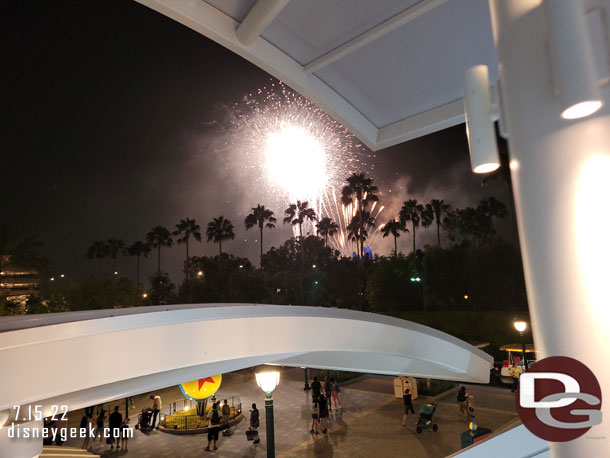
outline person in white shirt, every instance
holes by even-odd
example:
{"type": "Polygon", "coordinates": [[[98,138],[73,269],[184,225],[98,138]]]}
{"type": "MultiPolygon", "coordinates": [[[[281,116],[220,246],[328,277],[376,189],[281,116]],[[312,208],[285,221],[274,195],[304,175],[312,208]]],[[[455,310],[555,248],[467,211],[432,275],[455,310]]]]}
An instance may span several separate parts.
{"type": "MultiPolygon", "coordinates": [[[[152,429],[156,428],[155,427],[155,423],[162,407],[162,401],[160,395],[156,395],[152,394],[154,395],[150,395],[150,399],[154,400],[153,401],[153,407],[152,405],[153,415],[151,425],[152,429]]],[[[157,424],[157,428],[158,430],[158,426],[157,424]]]]}

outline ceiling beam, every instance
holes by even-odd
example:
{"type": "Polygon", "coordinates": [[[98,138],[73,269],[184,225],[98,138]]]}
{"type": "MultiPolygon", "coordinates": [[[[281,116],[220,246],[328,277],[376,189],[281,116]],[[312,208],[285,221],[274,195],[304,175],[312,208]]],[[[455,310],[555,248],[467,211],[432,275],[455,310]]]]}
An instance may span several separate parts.
{"type": "Polygon", "coordinates": [[[236,36],[242,44],[249,46],[266,28],[277,16],[290,0],[258,0],[250,10],[236,30],[236,36]]]}
{"type": "Polygon", "coordinates": [[[310,62],[304,66],[304,71],[309,74],[314,72],[338,60],[376,40],[390,32],[408,23],[439,6],[445,3],[448,0],[422,0],[400,13],[390,18],[373,28],[310,62]]]}

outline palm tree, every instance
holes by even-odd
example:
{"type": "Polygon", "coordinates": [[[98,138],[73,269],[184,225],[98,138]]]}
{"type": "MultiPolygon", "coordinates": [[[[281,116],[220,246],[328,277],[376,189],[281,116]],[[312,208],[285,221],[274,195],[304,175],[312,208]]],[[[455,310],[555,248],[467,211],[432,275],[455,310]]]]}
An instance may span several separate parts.
{"type": "Polygon", "coordinates": [[[191,236],[197,241],[201,242],[202,234],[201,236],[200,227],[194,219],[189,219],[188,217],[182,220],[176,225],[176,229],[173,233],[174,236],[180,236],[177,240],[177,244],[185,243],[186,247],[186,260],[185,264],[186,278],[187,284],[189,279],[189,270],[188,266],[189,254],[189,241],[191,236]]]}
{"type": "Polygon", "coordinates": [[[108,253],[112,260],[112,273],[114,274],[115,270],[115,266],[117,255],[125,252],[125,243],[121,240],[115,237],[112,237],[106,242],[108,247],[108,253]]]}
{"type": "Polygon", "coordinates": [[[423,205],[417,203],[417,200],[413,199],[404,202],[399,214],[401,223],[405,224],[410,221],[412,223],[413,253],[415,253],[416,247],[416,237],[415,228],[419,226],[420,224],[422,212],[424,211],[423,205]]]}
{"type": "Polygon", "coordinates": [[[254,208],[252,208],[252,213],[246,216],[245,221],[245,226],[247,230],[255,226],[258,226],[260,231],[260,251],[261,265],[262,267],[263,247],[263,228],[274,229],[277,219],[273,216],[274,212],[259,204],[254,208]]]}
{"type": "Polygon", "coordinates": [[[382,235],[383,233],[383,238],[387,237],[391,234],[394,238],[395,246],[394,255],[397,256],[397,239],[400,235],[400,231],[406,232],[410,232],[400,220],[392,219],[386,223],[381,229],[382,235]]]}
{"type": "Polygon", "coordinates": [[[337,224],[328,217],[323,217],[316,225],[316,227],[319,235],[323,236],[325,241],[325,246],[327,246],[328,237],[331,237],[337,234],[339,228],[337,224]]]}
{"type": "MultiPolygon", "coordinates": [[[[372,182],[372,178],[366,178],[364,173],[358,174],[354,173],[345,180],[349,183],[342,188],[342,204],[347,205],[351,204],[355,205],[357,211],[366,210],[369,203],[378,201],[378,197],[374,193],[379,189],[372,182]]],[[[360,234],[358,237],[360,241],[359,254],[362,259],[364,241],[366,237],[363,236],[365,229],[364,225],[365,223],[364,218],[361,217],[359,229],[360,234]]]]}
{"type": "Polygon", "coordinates": [[[101,262],[105,257],[109,256],[110,252],[107,242],[103,241],[95,241],[89,248],[85,256],[89,259],[98,259],[98,276],[101,276],[101,262]]]}
{"type": "Polygon", "coordinates": [[[159,225],[151,229],[146,236],[146,243],[153,248],[157,248],[158,252],[158,264],[157,275],[161,274],[160,260],[162,247],[170,247],[173,245],[173,241],[171,233],[168,229],[164,227],[159,225]]]}
{"type": "Polygon", "coordinates": [[[375,219],[371,216],[370,212],[359,210],[347,226],[349,240],[354,241],[363,248],[363,243],[368,237],[368,229],[375,226],[375,219]]]}
{"type": "Polygon", "coordinates": [[[504,218],[507,214],[506,206],[504,204],[493,197],[490,196],[480,201],[478,208],[489,220],[490,229],[491,235],[495,234],[495,231],[493,223],[493,218],[495,217],[504,218]]]}
{"type": "Polygon", "coordinates": [[[433,213],[436,224],[437,230],[437,242],[439,247],[441,246],[440,233],[440,229],[443,219],[443,214],[448,212],[451,206],[443,201],[445,200],[433,199],[430,203],[426,205],[427,208],[430,207],[433,213]]]}
{"type": "Polygon", "coordinates": [[[3,268],[3,264],[10,263],[17,266],[28,267],[32,267],[39,270],[47,266],[47,262],[40,251],[42,244],[36,237],[30,236],[25,236],[21,228],[1,223],[0,224],[0,272],[3,268]]]}
{"type": "Polygon", "coordinates": [[[146,243],[139,241],[137,241],[127,248],[127,252],[129,256],[137,256],[137,286],[139,290],[140,284],[140,262],[141,256],[148,257],[148,255],[151,251],[151,247],[146,243]]]}
{"type": "Polygon", "coordinates": [[[221,275],[222,245],[222,240],[234,239],[235,236],[234,231],[234,227],[230,220],[226,219],[222,216],[219,216],[208,223],[206,232],[207,238],[207,242],[213,241],[215,243],[219,243],[219,271],[221,275]]]}
{"type": "Polygon", "coordinates": [[[308,220],[315,221],[317,217],[314,209],[310,208],[307,201],[297,201],[297,204],[291,204],[285,211],[285,217],[282,222],[285,224],[289,223],[293,225],[299,225],[299,230],[300,238],[303,239],[303,233],[302,226],[304,222],[308,220]]]}

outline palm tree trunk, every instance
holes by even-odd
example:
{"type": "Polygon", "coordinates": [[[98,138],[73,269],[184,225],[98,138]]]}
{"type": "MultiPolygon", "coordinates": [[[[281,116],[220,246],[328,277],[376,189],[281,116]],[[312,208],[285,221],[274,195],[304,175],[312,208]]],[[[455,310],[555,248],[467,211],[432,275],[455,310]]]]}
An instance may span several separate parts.
{"type": "Polygon", "coordinates": [[[263,229],[264,228],[260,227],[260,263],[262,269],[263,246],[263,229]]]}
{"type": "Polygon", "coordinates": [[[114,275],[115,270],[115,266],[116,258],[114,255],[112,258],[112,275],[114,275]]]}
{"type": "Polygon", "coordinates": [[[189,274],[189,262],[188,264],[189,258],[189,241],[187,237],[186,244],[186,257],[185,266],[186,280],[187,286],[188,288],[189,274]]]}
{"type": "Polygon", "coordinates": [[[326,234],[325,237],[325,247],[327,247],[328,234],[326,234]]]}
{"type": "Polygon", "coordinates": [[[363,248],[364,238],[363,233],[364,223],[363,216],[364,218],[363,210],[363,206],[361,203],[360,218],[360,259],[363,260],[363,248]]]}
{"type": "Polygon", "coordinates": [[[98,258],[98,277],[101,277],[101,264],[102,258],[98,258]]]}
{"type": "Polygon", "coordinates": [[[137,257],[137,288],[139,291],[140,287],[140,254],[138,254],[137,257]]]}
{"type": "Polygon", "coordinates": [[[161,274],[160,265],[160,261],[161,245],[159,245],[158,248],[158,267],[157,274],[159,275],[161,274]]]}
{"type": "Polygon", "coordinates": [[[413,239],[413,253],[415,253],[416,247],[416,239],[415,226],[413,221],[412,221],[413,239]]]}
{"type": "Polygon", "coordinates": [[[394,236],[395,248],[395,257],[397,257],[397,238],[398,237],[394,236]]]}
{"type": "Polygon", "coordinates": [[[221,265],[222,261],[222,240],[219,240],[219,280],[222,274],[222,269],[221,265]]]}
{"type": "Polygon", "coordinates": [[[440,224],[438,220],[438,218],[436,222],[437,224],[437,235],[438,245],[439,249],[441,247],[440,234],[440,224]]]}

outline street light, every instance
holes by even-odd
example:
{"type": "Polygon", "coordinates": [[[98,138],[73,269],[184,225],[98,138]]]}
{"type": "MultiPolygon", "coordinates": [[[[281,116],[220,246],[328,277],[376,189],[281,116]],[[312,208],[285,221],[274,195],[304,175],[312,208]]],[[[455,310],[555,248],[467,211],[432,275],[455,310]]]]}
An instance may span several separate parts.
{"type": "Polygon", "coordinates": [[[515,329],[519,332],[522,348],[522,352],[523,360],[525,371],[527,371],[528,370],[528,366],[526,356],[526,347],[524,339],[524,332],[527,328],[527,322],[526,322],[522,320],[516,320],[515,319],[514,324],[515,329]]]}
{"type": "Polygon", "coordinates": [[[266,426],[267,446],[267,458],[275,458],[274,428],[273,405],[272,393],[278,385],[280,380],[280,375],[279,371],[267,371],[256,373],[256,381],[258,385],[265,393],[266,426]]]}

